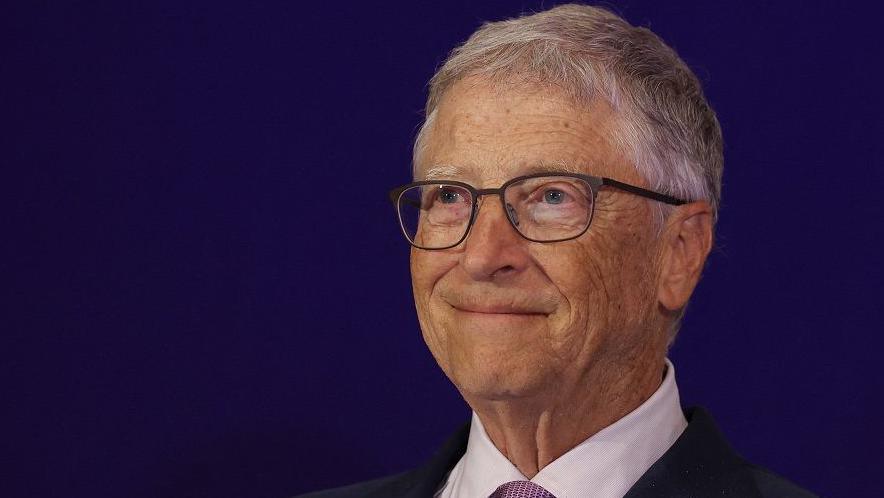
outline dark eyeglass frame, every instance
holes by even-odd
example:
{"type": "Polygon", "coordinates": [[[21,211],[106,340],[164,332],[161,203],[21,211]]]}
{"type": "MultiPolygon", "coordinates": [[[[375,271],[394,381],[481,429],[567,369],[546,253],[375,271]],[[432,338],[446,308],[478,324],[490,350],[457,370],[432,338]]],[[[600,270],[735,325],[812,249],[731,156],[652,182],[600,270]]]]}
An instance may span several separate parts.
{"type": "Polygon", "coordinates": [[[520,176],[510,179],[498,188],[478,189],[466,183],[452,180],[430,180],[414,182],[392,189],[389,193],[389,198],[396,210],[401,230],[410,245],[419,249],[428,250],[443,250],[452,248],[463,242],[469,234],[477,216],[479,197],[487,195],[497,195],[500,199],[504,211],[510,224],[518,234],[529,241],[543,243],[552,243],[576,239],[581,236],[587,231],[593,220],[597,196],[601,188],[605,186],[664,203],[677,206],[689,203],[688,201],[605,177],[601,177],[565,172],[557,172],[553,171],[520,176]],[[589,185],[592,198],[592,207],[586,227],[578,234],[566,238],[551,240],[538,240],[527,237],[517,227],[510,209],[506,208],[505,191],[510,185],[530,179],[543,177],[567,177],[580,179],[589,185]],[[445,247],[431,248],[419,246],[412,241],[407,232],[399,207],[399,199],[406,190],[423,185],[448,185],[461,187],[469,191],[472,197],[471,212],[467,226],[462,237],[454,243],[445,247]]]}

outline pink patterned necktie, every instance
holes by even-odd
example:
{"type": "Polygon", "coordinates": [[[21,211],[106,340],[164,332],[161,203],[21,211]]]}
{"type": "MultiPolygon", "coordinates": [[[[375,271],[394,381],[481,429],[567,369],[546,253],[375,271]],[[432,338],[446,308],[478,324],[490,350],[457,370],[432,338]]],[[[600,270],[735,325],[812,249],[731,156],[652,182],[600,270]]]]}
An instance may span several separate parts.
{"type": "Polygon", "coordinates": [[[551,493],[542,487],[530,481],[511,481],[501,485],[491,494],[489,498],[555,498],[551,493]]]}

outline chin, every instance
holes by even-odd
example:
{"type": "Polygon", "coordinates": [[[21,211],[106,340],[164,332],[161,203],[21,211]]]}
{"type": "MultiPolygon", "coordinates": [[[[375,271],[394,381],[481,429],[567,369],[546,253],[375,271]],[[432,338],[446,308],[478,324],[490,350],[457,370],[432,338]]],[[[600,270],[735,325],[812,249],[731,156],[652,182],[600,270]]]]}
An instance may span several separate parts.
{"type": "Polygon", "coordinates": [[[430,334],[425,336],[428,345],[443,371],[468,402],[472,399],[500,400],[534,396],[549,388],[554,377],[555,366],[542,339],[548,335],[546,320],[536,317],[481,316],[477,319],[471,315],[455,317],[445,316],[438,327],[432,327],[431,331],[445,331],[442,335],[430,334]],[[506,322],[489,325],[482,321],[486,320],[506,322]]]}
{"type": "Polygon", "coordinates": [[[492,401],[508,400],[535,396],[543,392],[548,384],[544,381],[547,377],[541,370],[537,369],[534,362],[509,363],[497,361],[493,363],[474,363],[470,365],[454,366],[449,376],[450,379],[468,402],[472,399],[492,401]]]}

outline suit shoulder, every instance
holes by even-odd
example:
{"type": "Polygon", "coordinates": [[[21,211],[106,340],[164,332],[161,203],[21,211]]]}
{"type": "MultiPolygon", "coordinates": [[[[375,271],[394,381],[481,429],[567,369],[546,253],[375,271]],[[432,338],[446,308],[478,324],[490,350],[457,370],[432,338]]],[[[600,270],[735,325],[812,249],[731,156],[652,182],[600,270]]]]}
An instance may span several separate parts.
{"type": "Polygon", "coordinates": [[[769,470],[747,462],[748,469],[759,491],[763,497],[792,498],[819,498],[817,495],[799,486],[785,478],[769,470]]]}
{"type": "Polygon", "coordinates": [[[655,498],[661,496],[726,496],[752,498],[805,498],[816,496],[768,470],[748,462],[733,450],[708,413],[701,408],[691,408],[685,414],[689,422],[688,427],[670,448],[639,480],[627,494],[627,498],[655,498]]]}

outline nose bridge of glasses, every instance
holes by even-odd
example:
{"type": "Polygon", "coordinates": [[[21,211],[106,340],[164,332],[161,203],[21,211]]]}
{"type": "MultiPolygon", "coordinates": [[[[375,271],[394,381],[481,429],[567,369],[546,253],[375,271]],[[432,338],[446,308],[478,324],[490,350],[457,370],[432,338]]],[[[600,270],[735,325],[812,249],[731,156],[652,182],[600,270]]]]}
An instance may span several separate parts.
{"type": "Polygon", "coordinates": [[[479,189],[475,190],[475,207],[471,224],[475,224],[478,220],[480,208],[485,203],[481,200],[488,196],[497,196],[500,200],[503,210],[505,216],[509,221],[512,228],[516,228],[518,225],[518,218],[513,207],[506,202],[504,195],[505,188],[489,188],[485,189],[479,189]]]}
{"type": "Polygon", "coordinates": [[[483,197],[496,195],[503,199],[504,193],[504,188],[487,188],[485,189],[475,189],[473,194],[475,195],[475,202],[478,206],[480,201],[483,197]]]}

